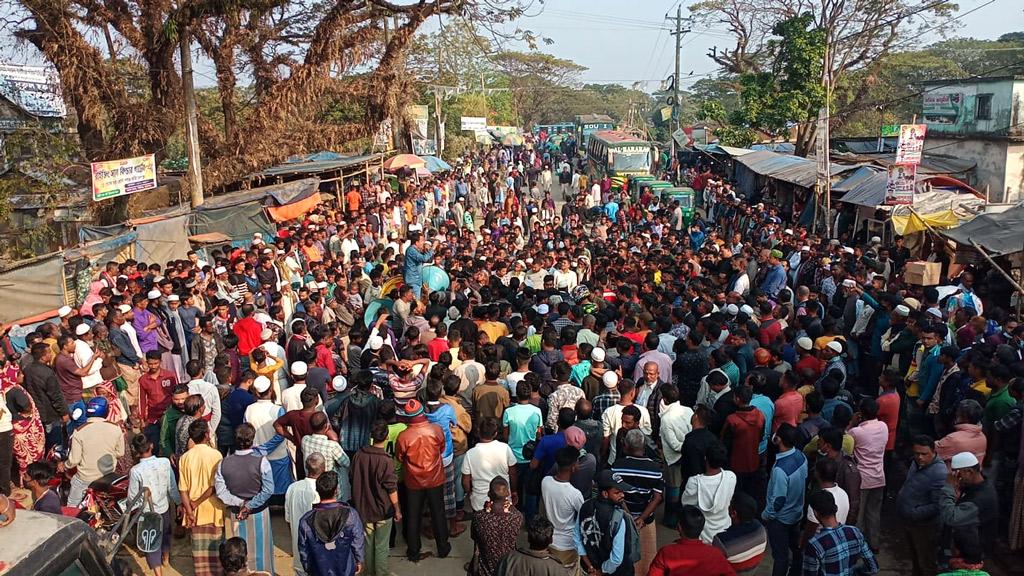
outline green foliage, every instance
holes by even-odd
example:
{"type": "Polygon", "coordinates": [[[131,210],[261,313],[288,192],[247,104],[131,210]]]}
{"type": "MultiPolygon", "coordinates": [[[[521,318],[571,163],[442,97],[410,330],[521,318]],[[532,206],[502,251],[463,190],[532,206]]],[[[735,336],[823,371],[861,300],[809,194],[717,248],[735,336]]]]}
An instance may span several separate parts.
{"type": "Polygon", "coordinates": [[[714,129],[714,134],[718,139],[719,144],[723,145],[743,148],[747,148],[757,141],[757,133],[751,129],[740,126],[732,125],[724,125],[714,129]]]}

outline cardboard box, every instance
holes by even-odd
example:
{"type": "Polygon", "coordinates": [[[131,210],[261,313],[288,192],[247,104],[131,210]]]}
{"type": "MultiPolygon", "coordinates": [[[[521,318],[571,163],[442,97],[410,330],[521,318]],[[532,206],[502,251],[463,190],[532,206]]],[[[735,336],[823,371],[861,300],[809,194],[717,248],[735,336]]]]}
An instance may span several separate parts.
{"type": "Polygon", "coordinates": [[[904,274],[904,281],[910,284],[925,286],[933,286],[939,284],[941,275],[941,263],[937,262],[914,261],[906,263],[904,274]]]}

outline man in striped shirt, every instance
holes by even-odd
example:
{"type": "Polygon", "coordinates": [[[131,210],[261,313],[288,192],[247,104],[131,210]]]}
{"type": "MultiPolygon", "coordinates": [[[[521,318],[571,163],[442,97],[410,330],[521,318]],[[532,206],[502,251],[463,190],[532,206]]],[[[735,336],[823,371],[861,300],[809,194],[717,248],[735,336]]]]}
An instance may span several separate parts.
{"type": "Polygon", "coordinates": [[[618,456],[611,468],[613,474],[617,479],[630,485],[630,489],[625,492],[624,502],[635,521],[641,526],[639,530],[641,549],[641,557],[636,569],[638,574],[647,574],[650,565],[657,551],[657,538],[654,514],[663,500],[664,485],[662,464],[646,456],[647,437],[640,429],[631,429],[624,435],[624,453],[618,456]]]}
{"type": "Polygon", "coordinates": [[[767,548],[767,534],[765,528],[757,519],[757,504],[754,498],[743,492],[737,491],[734,495],[730,505],[730,514],[732,521],[732,525],[724,531],[717,534],[713,540],[712,544],[723,552],[735,571],[739,573],[752,571],[758,566],[765,555],[767,548]]]}

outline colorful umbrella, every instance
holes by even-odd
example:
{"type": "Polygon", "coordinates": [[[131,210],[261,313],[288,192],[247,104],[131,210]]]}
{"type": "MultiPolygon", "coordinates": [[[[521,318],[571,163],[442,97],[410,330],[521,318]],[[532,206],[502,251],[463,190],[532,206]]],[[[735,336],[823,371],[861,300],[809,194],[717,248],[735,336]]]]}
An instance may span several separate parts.
{"type": "Polygon", "coordinates": [[[413,168],[413,169],[426,166],[426,161],[417,155],[411,154],[399,154],[388,159],[384,163],[384,168],[389,171],[395,171],[402,168],[413,168]]]}

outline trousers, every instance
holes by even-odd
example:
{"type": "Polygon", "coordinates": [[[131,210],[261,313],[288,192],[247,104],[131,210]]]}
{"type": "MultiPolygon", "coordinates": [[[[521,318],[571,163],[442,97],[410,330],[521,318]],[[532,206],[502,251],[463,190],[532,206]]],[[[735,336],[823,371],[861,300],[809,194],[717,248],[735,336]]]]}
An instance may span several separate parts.
{"type": "Polygon", "coordinates": [[[883,504],[885,488],[882,487],[862,489],[860,495],[860,507],[858,513],[857,526],[862,532],[870,547],[877,549],[880,544],[880,522],[881,508],[883,504]]]}
{"type": "Polygon", "coordinates": [[[800,524],[785,524],[776,520],[770,520],[766,525],[767,536],[773,560],[772,576],[799,576],[802,571],[802,560],[800,548],[800,524]]]}
{"type": "Polygon", "coordinates": [[[407,497],[408,503],[408,509],[404,519],[406,525],[407,557],[418,562],[421,549],[421,539],[422,515],[425,507],[429,508],[438,557],[446,557],[450,551],[451,547],[448,541],[448,528],[444,502],[444,485],[426,489],[409,489],[407,497]]]}
{"type": "Polygon", "coordinates": [[[364,576],[389,576],[388,564],[389,544],[391,528],[393,522],[391,518],[383,521],[364,523],[364,576]]]}

